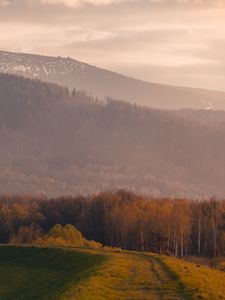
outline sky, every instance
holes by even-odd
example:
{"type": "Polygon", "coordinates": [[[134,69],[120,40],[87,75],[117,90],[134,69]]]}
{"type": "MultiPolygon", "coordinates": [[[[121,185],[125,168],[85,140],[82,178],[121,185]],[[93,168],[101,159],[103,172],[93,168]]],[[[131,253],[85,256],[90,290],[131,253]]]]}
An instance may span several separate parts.
{"type": "Polygon", "coordinates": [[[198,87],[217,90],[225,90],[225,0],[0,0],[0,49],[10,51],[69,57],[111,70],[125,74],[129,76],[149,81],[185,86],[198,87]]]}

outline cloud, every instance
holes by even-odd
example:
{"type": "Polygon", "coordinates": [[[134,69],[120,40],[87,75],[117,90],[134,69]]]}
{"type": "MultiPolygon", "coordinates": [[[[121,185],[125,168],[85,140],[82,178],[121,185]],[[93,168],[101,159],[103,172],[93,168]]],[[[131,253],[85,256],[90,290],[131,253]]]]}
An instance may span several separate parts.
{"type": "Polygon", "coordinates": [[[90,4],[98,6],[101,5],[105,5],[117,3],[126,2],[131,0],[40,0],[42,4],[62,4],[66,6],[72,7],[76,7],[87,4],[90,4]]]}
{"type": "Polygon", "coordinates": [[[113,4],[124,2],[135,1],[140,1],[138,0],[0,0],[0,6],[26,6],[35,6],[39,4],[43,5],[47,4],[56,5],[62,5],[70,7],[77,7],[90,4],[96,6],[104,5],[113,4]]]}
{"type": "Polygon", "coordinates": [[[9,5],[11,2],[8,0],[0,0],[0,6],[4,7],[5,6],[9,5]]]}
{"type": "Polygon", "coordinates": [[[141,4],[151,5],[154,7],[167,7],[167,8],[176,6],[183,7],[194,7],[198,8],[217,7],[225,7],[225,0],[0,0],[0,6],[14,5],[14,6],[18,5],[22,6],[27,5],[32,6],[36,6],[39,2],[39,4],[43,4],[62,5],[70,7],[78,7],[84,5],[90,4],[96,6],[115,4],[121,3],[125,3],[133,5],[134,3],[141,4]]]}

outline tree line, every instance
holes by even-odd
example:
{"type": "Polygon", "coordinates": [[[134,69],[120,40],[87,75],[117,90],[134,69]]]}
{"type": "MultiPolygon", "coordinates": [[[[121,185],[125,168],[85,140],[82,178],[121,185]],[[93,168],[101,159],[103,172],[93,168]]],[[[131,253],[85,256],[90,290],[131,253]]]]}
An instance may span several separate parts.
{"type": "Polygon", "coordinates": [[[24,237],[24,242],[31,243],[48,232],[57,224],[65,225],[69,224],[73,225],[89,240],[94,240],[104,245],[125,249],[169,254],[179,257],[183,257],[191,255],[214,257],[225,254],[225,201],[214,198],[206,200],[168,199],[170,198],[158,199],[147,198],[123,190],[115,192],[108,192],[86,197],[63,197],[54,199],[32,198],[27,196],[1,197],[0,202],[0,243],[7,243],[19,233],[24,237]]]}

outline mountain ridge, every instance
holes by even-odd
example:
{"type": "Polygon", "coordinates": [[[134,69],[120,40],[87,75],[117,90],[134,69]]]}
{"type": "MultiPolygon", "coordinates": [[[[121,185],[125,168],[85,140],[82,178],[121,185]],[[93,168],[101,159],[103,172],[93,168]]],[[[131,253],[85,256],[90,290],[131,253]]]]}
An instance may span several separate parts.
{"type": "Polygon", "coordinates": [[[47,56],[36,54],[17,53],[15,52],[0,51],[0,72],[21,75],[30,78],[36,78],[66,86],[72,89],[84,90],[96,97],[100,98],[111,97],[140,105],[163,109],[181,109],[185,108],[202,109],[225,109],[225,92],[221,91],[213,91],[209,90],[175,86],[158,83],[149,82],[134,78],[101,68],[67,57],[67,58],[47,56]]]}

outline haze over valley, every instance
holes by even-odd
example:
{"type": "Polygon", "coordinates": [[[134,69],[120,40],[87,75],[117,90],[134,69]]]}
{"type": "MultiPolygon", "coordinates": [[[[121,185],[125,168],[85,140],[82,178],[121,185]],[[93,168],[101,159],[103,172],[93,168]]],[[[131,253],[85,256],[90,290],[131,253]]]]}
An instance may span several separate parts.
{"type": "MultiPolygon", "coordinates": [[[[109,97],[104,100],[99,100],[85,92],[34,79],[27,79],[19,76],[1,73],[0,78],[1,89],[0,94],[0,135],[1,139],[0,158],[1,167],[0,176],[1,194],[11,193],[16,194],[20,193],[51,196],[89,194],[107,190],[125,189],[156,197],[209,197],[214,194],[220,196],[225,194],[224,177],[224,169],[225,159],[223,150],[225,146],[224,133],[225,112],[210,110],[159,110],[132,104],[109,97]]],[[[52,73],[58,75],[56,70],[52,73]]]]}

